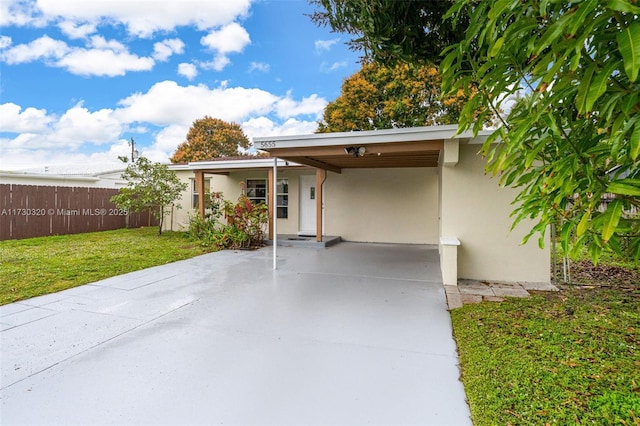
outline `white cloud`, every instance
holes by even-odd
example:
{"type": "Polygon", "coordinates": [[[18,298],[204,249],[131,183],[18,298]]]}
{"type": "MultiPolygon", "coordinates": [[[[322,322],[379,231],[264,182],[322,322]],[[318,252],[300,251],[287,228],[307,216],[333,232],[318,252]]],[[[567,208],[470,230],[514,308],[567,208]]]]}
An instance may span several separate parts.
{"type": "Polygon", "coordinates": [[[220,87],[211,89],[204,85],[192,86],[181,86],[173,81],[165,81],[154,84],[146,93],[137,93],[119,101],[121,108],[116,112],[122,120],[128,122],[148,122],[160,126],[175,124],[191,125],[194,120],[207,115],[229,121],[237,122],[251,115],[267,114],[272,110],[279,97],[260,89],[248,89],[240,87],[234,88],[220,87]]]}
{"type": "Polygon", "coordinates": [[[53,39],[45,35],[27,44],[16,45],[2,52],[0,58],[9,64],[16,64],[42,60],[49,66],[63,68],[74,74],[86,76],[90,75],[103,76],[111,76],[124,75],[128,71],[148,71],[154,67],[155,61],[148,57],[140,57],[129,52],[126,46],[115,40],[107,40],[101,36],[92,36],[87,44],[88,48],[74,47],[68,46],[65,42],[53,39]]]}
{"type": "Polygon", "coordinates": [[[245,46],[251,43],[250,37],[247,31],[235,21],[217,30],[211,31],[209,34],[201,38],[201,44],[214,52],[216,56],[210,66],[216,70],[221,70],[229,63],[228,54],[242,52],[245,46]]]}
{"type": "Polygon", "coordinates": [[[44,132],[55,119],[55,117],[48,115],[46,110],[29,107],[22,111],[21,107],[13,103],[0,104],[0,129],[2,132],[23,133],[35,133],[44,132]]]}
{"type": "Polygon", "coordinates": [[[198,71],[196,65],[189,63],[180,63],[178,66],[178,74],[183,76],[187,78],[187,79],[191,81],[192,80],[198,75],[198,71]]]}
{"type": "Polygon", "coordinates": [[[65,42],[55,40],[50,37],[45,35],[29,43],[16,45],[2,52],[1,58],[8,64],[16,64],[30,62],[37,60],[59,59],[68,53],[70,49],[65,42]]]}
{"type": "Polygon", "coordinates": [[[0,26],[5,26],[14,25],[23,26],[27,25],[35,27],[41,27],[46,25],[46,19],[44,19],[39,11],[35,2],[30,2],[18,0],[2,0],[0,3],[0,26]]]}
{"type": "Polygon", "coordinates": [[[347,62],[342,61],[344,62],[334,62],[333,64],[329,65],[328,63],[324,62],[321,64],[320,69],[323,72],[327,73],[335,71],[341,68],[347,67],[347,62]]]}
{"type": "Polygon", "coordinates": [[[314,121],[302,121],[292,118],[286,120],[283,124],[279,124],[266,117],[262,117],[252,118],[242,123],[242,127],[247,136],[251,138],[258,137],[309,134],[314,133],[317,129],[318,123],[314,121]]]}
{"type": "Polygon", "coordinates": [[[77,141],[81,144],[87,142],[100,144],[115,140],[119,137],[123,129],[123,124],[114,115],[112,109],[103,109],[93,112],[91,112],[80,103],[67,111],[53,127],[56,139],[63,141],[77,141]]]}
{"type": "Polygon", "coordinates": [[[54,64],[59,67],[65,68],[70,72],[74,74],[87,76],[91,75],[100,76],[120,76],[124,75],[129,71],[149,71],[154,67],[155,62],[152,58],[142,57],[126,52],[119,52],[111,50],[89,49],[74,49],[70,54],[66,55],[54,64]]]}
{"type": "Polygon", "coordinates": [[[25,25],[31,24],[24,16],[34,17],[41,15],[50,22],[58,20],[62,17],[68,21],[72,21],[79,25],[96,22],[107,23],[120,23],[124,25],[129,33],[136,36],[147,38],[159,31],[169,32],[180,26],[196,26],[199,30],[204,30],[227,24],[248,14],[251,0],[211,0],[207,1],[197,0],[185,0],[121,1],[114,5],[114,0],[38,0],[37,5],[39,10],[21,10],[17,8],[5,8],[9,16],[7,20],[25,25]]]}
{"type": "Polygon", "coordinates": [[[327,103],[325,99],[314,94],[308,97],[304,98],[300,101],[296,101],[291,98],[291,93],[287,93],[287,97],[281,99],[277,102],[276,109],[278,116],[283,118],[301,115],[313,115],[319,117],[321,116],[327,103]]]}
{"type": "Polygon", "coordinates": [[[325,51],[329,51],[333,45],[339,42],[339,38],[334,38],[336,39],[326,40],[316,40],[315,43],[315,49],[316,53],[321,53],[325,51]]]}
{"type": "Polygon", "coordinates": [[[200,63],[200,66],[204,69],[208,70],[221,71],[230,63],[230,59],[226,56],[222,55],[218,55],[213,61],[200,63]]]}
{"type": "Polygon", "coordinates": [[[168,39],[158,42],[154,44],[154,49],[153,58],[159,61],[165,61],[174,54],[183,54],[185,45],[183,41],[177,38],[172,39],[168,39]]]}
{"type": "Polygon", "coordinates": [[[237,23],[233,22],[223,27],[219,30],[211,31],[208,35],[201,38],[201,44],[209,48],[222,54],[238,52],[241,52],[247,44],[251,42],[248,32],[237,23]]]}
{"type": "Polygon", "coordinates": [[[80,23],[72,21],[61,21],[58,25],[62,32],[70,38],[73,39],[80,39],[84,38],[93,33],[96,32],[96,23],[80,23]]]}
{"type": "Polygon", "coordinates": [[[270,68],[270,65],[265,63],[255,62],[251,62],[250,66],[249,67],[249,72],[257,71],[262,72],[269,72],[270,68]]]}
{"type": "Polygon", "coordinates": [[[0,49],[4,49],[8,47],[12,44],[12,38],[8,36],[0,36],[0,49]]]}

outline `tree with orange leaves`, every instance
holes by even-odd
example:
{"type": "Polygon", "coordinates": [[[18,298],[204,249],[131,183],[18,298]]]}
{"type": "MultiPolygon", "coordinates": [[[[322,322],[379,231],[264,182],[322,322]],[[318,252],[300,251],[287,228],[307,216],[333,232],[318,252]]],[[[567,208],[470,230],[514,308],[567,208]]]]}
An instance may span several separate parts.
{"type": "Polygon", "coordinates": [[[318,128],[318,133],[425,126],[457,123],[462,109],[470,97],[462,90],[443,99],[441,95],[441,77],[436,67],[432,65],[422,65],[398,62],[391,67],[367,60],[358,72],[344,80],[340,96],[325,107],[324,114],[318,128]]]}
{"type": "Polygon", "coordinates": [[[204,116],[206,117],[194,121],[186,136],[186,141],[180,144],[170,159],[171,163],[181,163],[193,161],[199,161],[222,157],[237,156],[242,155],[239,148],[248,149],[250,145],[249,140],[238,124],[226,122],[220,119],[204,116]]]}

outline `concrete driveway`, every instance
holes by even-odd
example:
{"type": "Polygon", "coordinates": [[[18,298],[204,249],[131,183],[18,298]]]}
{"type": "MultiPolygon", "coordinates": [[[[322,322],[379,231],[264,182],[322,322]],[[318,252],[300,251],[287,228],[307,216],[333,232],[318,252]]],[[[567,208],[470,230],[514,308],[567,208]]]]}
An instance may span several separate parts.
{"type": "Polygon", "coordinates": [[[271,247],[251,252],[221,252],[132,273],[0,308],[1,345],[0,424],[11,424],[401,424],[454,425],[472,424],[458,370],[456,349],[440,276],[437,248],[429,246],[342,243],[326,250],[278,247],[279,270],[271,270],[271,247]]]}

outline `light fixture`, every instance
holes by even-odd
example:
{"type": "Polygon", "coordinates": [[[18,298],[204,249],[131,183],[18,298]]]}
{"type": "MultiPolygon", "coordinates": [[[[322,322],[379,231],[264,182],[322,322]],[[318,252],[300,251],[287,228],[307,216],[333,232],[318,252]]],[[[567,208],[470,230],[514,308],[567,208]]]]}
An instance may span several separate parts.
{"type": "Polygon", "coordinates": [[[353,155],[355,158],[364,156],[366,149],[364,146],[357,147],[351,146],[349,147],[345,147],[344,150],[347,155],[353,155]]]}

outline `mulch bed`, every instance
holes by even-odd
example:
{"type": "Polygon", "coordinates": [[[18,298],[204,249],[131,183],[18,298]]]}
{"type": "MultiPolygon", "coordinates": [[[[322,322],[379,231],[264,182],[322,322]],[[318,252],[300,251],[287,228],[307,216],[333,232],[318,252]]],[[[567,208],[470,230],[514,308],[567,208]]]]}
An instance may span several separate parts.
{"type": "MultiPolygon", "coordinates": [[[[593,263],[587,260],[572,262],[570,266],[570,274],[571,284],[578,284],[585,285],[627,287],[631,289],[636,289],[640,288],[640,270],[635,270],[627,269],[615,266],[601,265],[593,265],[593,263]]],[[[562,282],[562,265],[560,264],[557,269],[558,277],[558,281],[562,282]]]]}

